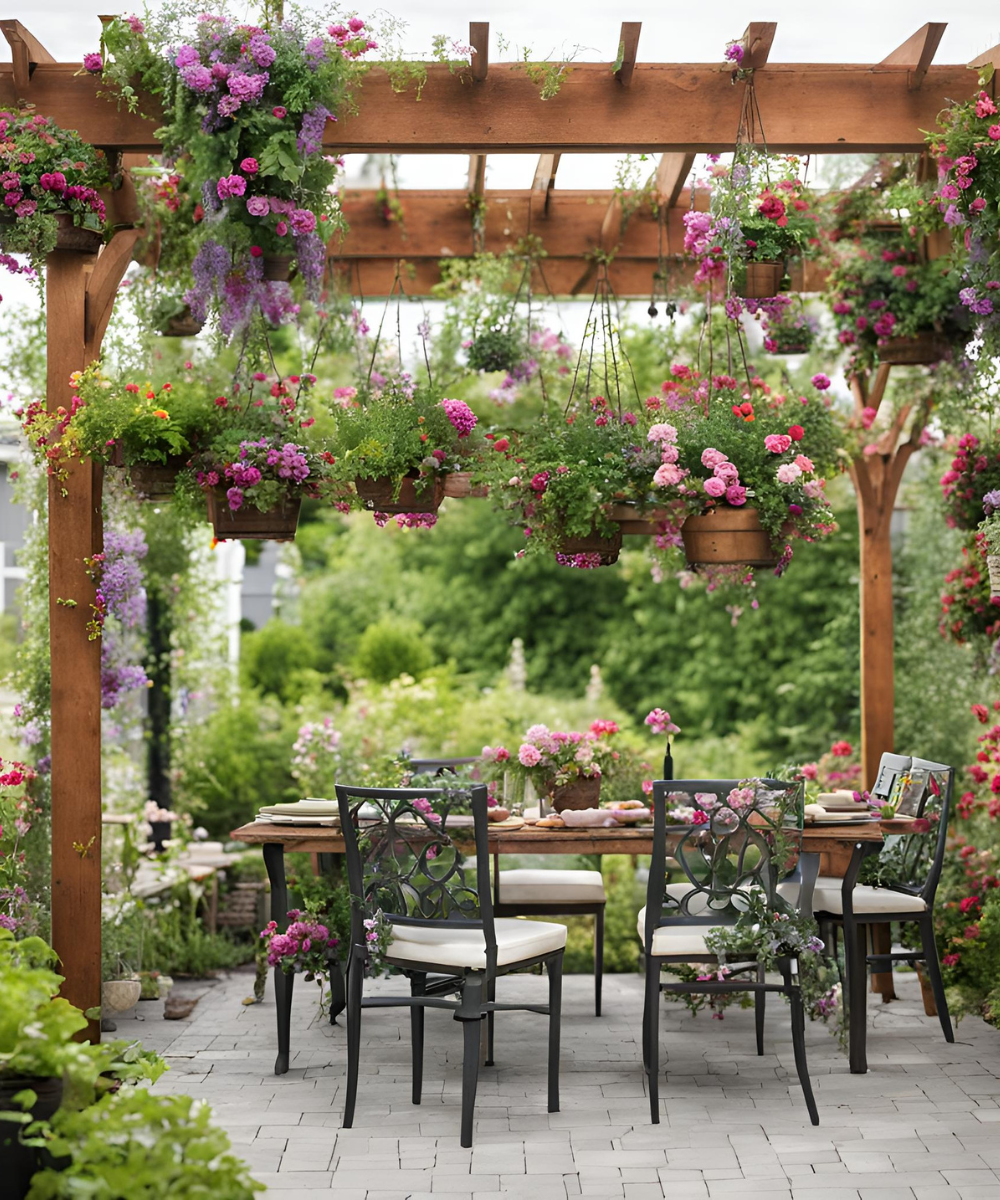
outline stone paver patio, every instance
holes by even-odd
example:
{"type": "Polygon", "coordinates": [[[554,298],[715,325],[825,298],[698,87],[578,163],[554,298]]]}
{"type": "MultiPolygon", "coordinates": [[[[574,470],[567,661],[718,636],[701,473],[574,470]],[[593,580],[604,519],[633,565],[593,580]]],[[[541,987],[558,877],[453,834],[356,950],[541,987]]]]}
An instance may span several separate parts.
{"type": "MultiPolygon", "coordinates": [[[[497,1067],[481,1069],[474,1148],[459,1148],[461,1035],[448,1013],[427,1011],[423,1104],[411,1106],[409,1020],[405,1010],[366,1012],[357,1118],[353,1130],[341,1130],[345,1073],[345,1029],[318,1020],[312,986],[296,983],[290,1072],[274,1077],[275,1015],[269,982],[266,1004],[244,1007],[253,974],[235,973],[209,986],[188,1021],[162,1021],[159,1003],[143,1003],[118,1029],[165,1054],[172,1068],[156,1088],[205,1098],[272,1200],[330,1191],[340,1200],[491,1200],[499,1196],[548,1200],[578,1196],[624,1200],[706,1200],[753,1195],[761,1200],[1000,1200],[1000,1032],[971,1017],[959,1025],[954,1046],[944,1043],[938,1024],[923,1014],[914,976],[896,976],[900,1000],[887,1006],[870,997],[869,1075],[852,1077],[833,1037],[818,1024],[807,1029],[810,1066],[822,1124],[811,1128],[794,1076],[787,1012],[781,1000],[770,1001],[764,1058],[755,1056],[752,1012],[731,1009],[722,1022],[666,1002],[661,1020],[662,1124],[650,1125],[640,1055],[642,986],[639,976],[606,976],[603,1018],[593,1018],[591,977],[568,976],[564,990],[561,1113],[549,1115],[545,1103],[545,1018],[523,1013],[497,1015],[497,1067]]],[[[546,981],[533,975],[501,979],[497,997],[545,998],[546,981]]]]}

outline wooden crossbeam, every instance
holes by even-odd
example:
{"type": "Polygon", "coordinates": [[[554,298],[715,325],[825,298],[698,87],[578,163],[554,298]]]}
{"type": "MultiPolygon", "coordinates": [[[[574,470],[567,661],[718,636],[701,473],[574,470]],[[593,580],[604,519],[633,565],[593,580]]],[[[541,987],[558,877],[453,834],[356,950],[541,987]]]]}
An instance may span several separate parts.
{"type": "Polygon", "coordinates": [[[745,50],[744,57],[741,65],[745,69],[759,69],[766,66],[777,27],[776,22],[752,22],[747,27],[741,40],[745,50]]]}
{"type": "Polygon", "coordinates": [[[541,154],[538,159],[532,184],[532,190],[544,194],[544,210],[546,214],[549,209],[550,197],[555,184],[556,175],[561,158],[561,154],[541,154]]]}
{"type": "Polygon", "coordinates": [[[470,28],[469,43],[475,52],[472,56],[471,68],[473,80],[477,82],[483,82],[487,79],[489,67],[489,31],[490,27],[488,22],[470,22],[470,28]]]}
{"type": "Polygon", "coordinates": [[[615,74],[622,87],[629,88],[631,84],[636,62],[638,45],[641,29],[641,22],[622,22],[619,43],[620,64],[615,74]]]}
{"type": "Polygon", "coordinates": [[[0,30],[10,46],[12,57],[12,68],[15,86],[21,91],[22,97],[26,94],[35,67],[40,63],[55,63],[54,59],[40,42],[17,20],[0,20],[0,30]]]}
{"type": "Polygon", "coordinates": [[[483,154],[474,154],[469,156],[468,186],[467,190],[472,195],[478,197],[482,195],[485,189],[485,173],[487,156],[483,154]]]}
{"type": "Polygon", "coordinates": [[[693,166],[696,155],[689,153],[667,153],[662,155],[656,171],[656,186],[658,202],[662,207],[673,208],[676,204],[693,166]]]}
{"type": "MultiPolygon", "coordinates": [[[[716,64],[645,64],[624,89],[603,63],[580,63],[564,78],[558,96],[541,102],[537,88],[517,64],[495,64],[476,86],[443,64],[431,64],[419,106],[411,93],[396,94],[385,71],[373,67],[356,94],[358,112],[327,125],[325,145],[340,153],[415,153],[722,152],[731,148],[742,96],[716,64]]],[[[909,67],[890,64],[769,64],[756,80],[757,98],[767,120],[768,147],[778,152],[819,153],[911,152],[924,148],[924,130],[934,129],[939,112],[953,99],[969,96],[975,84],[966,66],[930,66],[919,91],[909,91],[909,67]]],[[[77,130],[85,141],[132,151],[158,152],[155,132],[162,119],[154,99],[139,95],[139,109],[147,119],[98,96],[99,80],[79,73],[77,63],[39,63],[31,75],[31,102],[59,125],[77,130]]],[[[0,108],[11,108],[22,98],[10,63],[0,63],[0,108]]]]}
{"type": "Polygon", "coordinates": [[[882,61],[882,65],[896,65],[908,67],[908,89],[912,91],[919,89],[922,85],[947,26],[947,23],[930,22],[925,24],[915,33],[882,61]]]}
{"type": "Polygon", "coordinates": [[[980,68],[991,64],[996,69],[1000,69],[1000,45],[997,45],[973,58],[968,64],[969,68],[980,68]]]}

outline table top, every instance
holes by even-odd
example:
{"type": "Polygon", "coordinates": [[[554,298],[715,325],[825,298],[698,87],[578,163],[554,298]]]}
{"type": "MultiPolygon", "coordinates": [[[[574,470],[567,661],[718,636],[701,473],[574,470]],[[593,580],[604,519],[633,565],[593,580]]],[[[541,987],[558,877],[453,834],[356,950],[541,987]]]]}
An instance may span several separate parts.
{"type": "MultiPolygon", "coordinates": [[[[618,854],[647,855],[652,852],[653,831],[651,826],[642,827],[541,829],[526,826],[516,829],[489,828],[489,851],[498,854],[618,854]]],[[[279,844],[291,851],[314,853],[344,853],[344,840],[338,827],[325,826],[280,825],[252,822],[232,832],[231,839],[251,845],[279,844]]],[[[804,827],[803,839],[809,850],[817,852],[859,841],[882,841],[884,836],[881,823],[804,827]]],[[[448,827],[452,832],[467,826],[471,835],[472,818],[453,817],[448,827]]],[[[887,832],[901,832],[898,828],[887,828],[887,832]]]]}

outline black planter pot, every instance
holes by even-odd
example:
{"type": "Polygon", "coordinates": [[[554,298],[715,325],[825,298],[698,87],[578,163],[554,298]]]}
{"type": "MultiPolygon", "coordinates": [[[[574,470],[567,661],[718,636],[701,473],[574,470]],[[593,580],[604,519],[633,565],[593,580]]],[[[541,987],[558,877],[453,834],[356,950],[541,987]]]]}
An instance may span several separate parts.
{"type": "Polygon", "coordinates": [[[163,853],[165,849],[164,843],[171,837],[172,821],[154,821],[150,823],[151,835],[155,853],[163,853]]]}
{"type": "MultiPolygon", "coordinates": [[[[52,1164],[52,1160],[44,1150],[22,1144],[20,1140],[21,1125],[4,1120],[0,1124],[0,1178],[4,1200],[22,1200],[27,1195],[33,1175],[39,1170],[52,1164]]],[[[17,1079],[0,1079],[0,1110],[21,1111],[13,1102],[14,1095],[29,1088],[37,1094],[37,1100],[30,1112],[33,1120],[49,1119],[56,1111],[61,1103],[63,1094],[63,1082],[61,1078],[21,1078],[17,1079]]]]}

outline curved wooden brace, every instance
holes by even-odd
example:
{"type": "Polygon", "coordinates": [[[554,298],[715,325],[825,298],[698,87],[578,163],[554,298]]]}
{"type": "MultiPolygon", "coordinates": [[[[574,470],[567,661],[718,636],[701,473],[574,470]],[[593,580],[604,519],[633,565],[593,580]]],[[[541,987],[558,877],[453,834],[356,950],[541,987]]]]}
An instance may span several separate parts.
{"type": "Polygon", "coordinates": [[[118,230],[100,253],[87,284],[85,304],[84,338],[87,352],[91,360],[98,357],[101,342],[108,324],[119,287],[132,258],[132,253],[141,231],[133,228],[118,230]]]}

